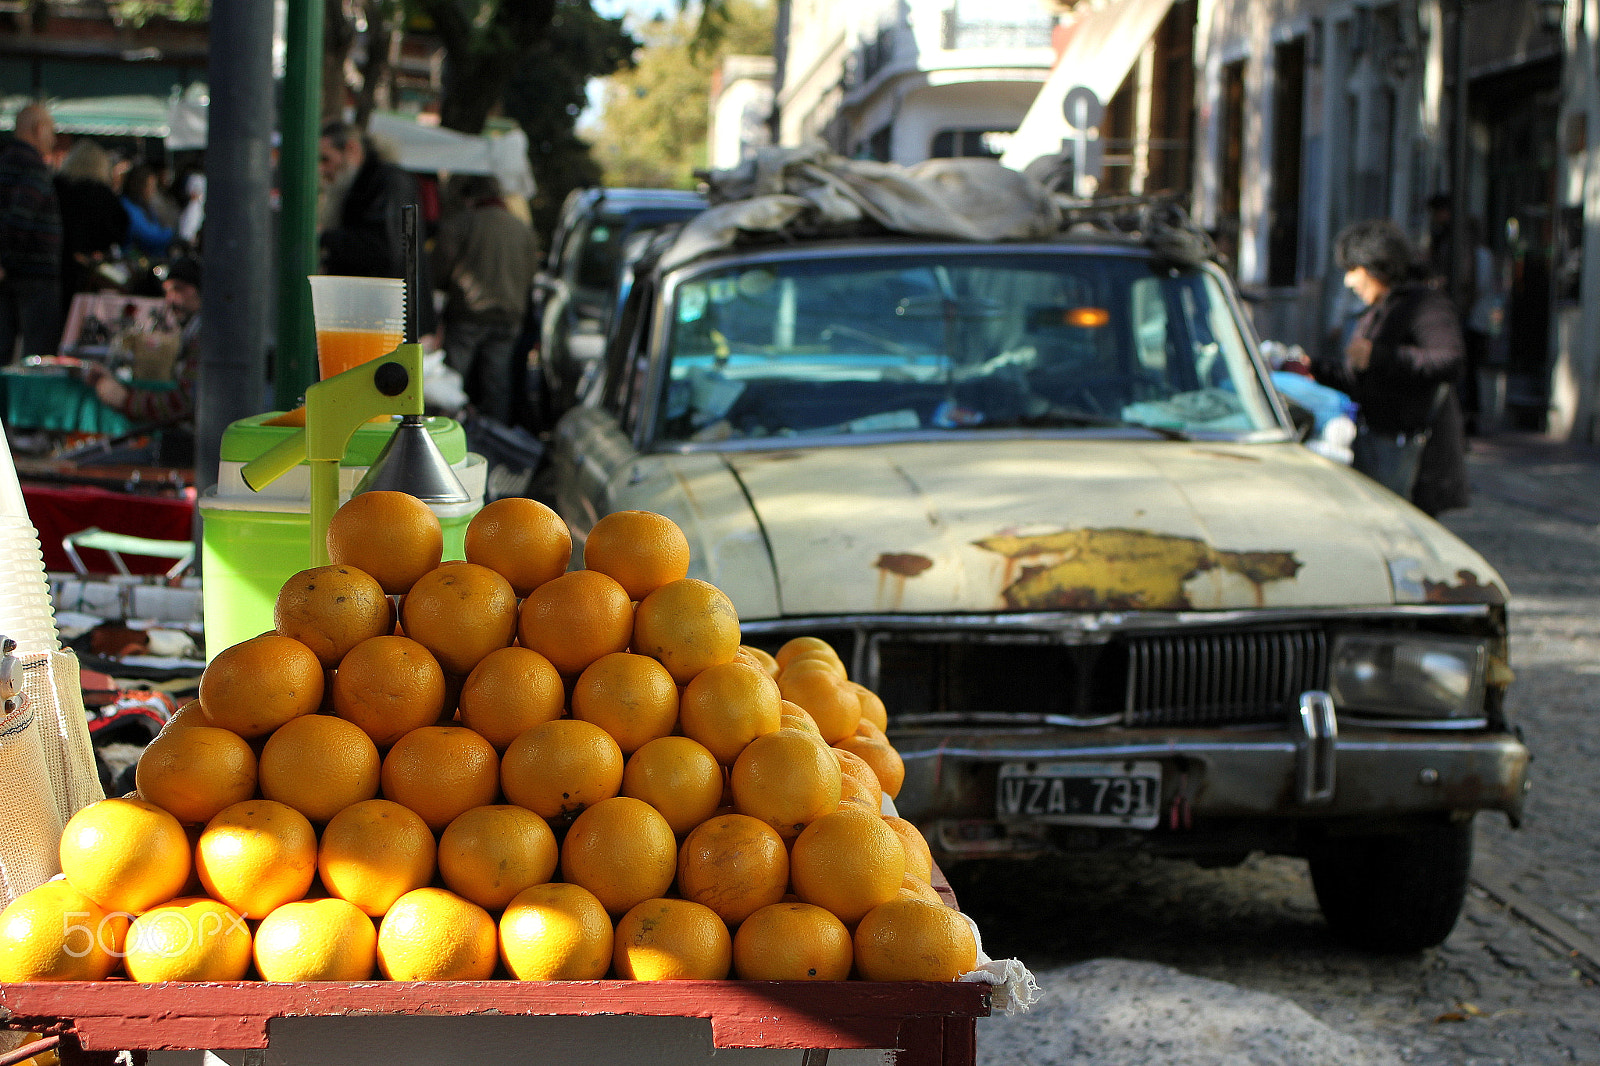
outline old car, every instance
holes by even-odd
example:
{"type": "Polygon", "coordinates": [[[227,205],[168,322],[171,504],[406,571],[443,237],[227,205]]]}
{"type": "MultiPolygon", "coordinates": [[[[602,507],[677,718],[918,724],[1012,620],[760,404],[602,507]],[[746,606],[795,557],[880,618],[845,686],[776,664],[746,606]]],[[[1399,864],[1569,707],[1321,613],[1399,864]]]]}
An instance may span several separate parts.
{"type": "Polygon", "coordinates": [[[680,190],[593,187],[577,189],[568,195],[552,239],[545,266],[534,281],[534,304],[540,324],[541,382],[546,417],[552,418],[570,406],[586,375],[592,372],[598,362],[616,305],[620,251],[630,237],[691,216],[705,208],[705,199],[696,192],[680,190]]]}
{"type": "Polygon", "coordinates": [[[739,610],[746,642],[773,649],[800,633],[830,640],[858,680],[881,695],[908,772],[897,810],[922,828],[942,865],[1124,848],[1227,865],[1258,851],[1305,857],[1326,921],[1348,941],[1388,951],[1438,944],[1454,925],[1467,887],[1475,816],[1485,810],[1520,818],[1529,754],[1507,714],[1507,590],[1491,564],[1436,522],[1365,477],[1304,447],[1276,391],[1229,279],[1181,224],[1066,222],[1052,234],[1004,241],[889,231],[881,225],[764,239],[735,224],[723,246],[681,233],[652,264],[642,263],[595,389],[555,427],[552,443],[554,501],[580,541],[601,515],[629,508],[666,513],[689,534],[695,575],[726,589],[739,610]]]}

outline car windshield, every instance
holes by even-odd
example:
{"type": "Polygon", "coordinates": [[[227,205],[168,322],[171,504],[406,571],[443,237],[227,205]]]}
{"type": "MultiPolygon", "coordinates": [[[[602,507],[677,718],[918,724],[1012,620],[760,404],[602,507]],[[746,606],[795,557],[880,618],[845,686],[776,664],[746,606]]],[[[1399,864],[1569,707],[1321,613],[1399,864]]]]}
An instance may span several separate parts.
{"type": "Polygon", "coordinates": [[[673,291],[657,439],[669,442],[700,442],[834,434],[1115,427],[1168,436],[1203,434],[1235,436],[1278,426],[1220,283],[1208,272],[1128,255],[1017,251],[1004,254],[884,255],[800,258],[711,269],[680,282],[673,291]]]}

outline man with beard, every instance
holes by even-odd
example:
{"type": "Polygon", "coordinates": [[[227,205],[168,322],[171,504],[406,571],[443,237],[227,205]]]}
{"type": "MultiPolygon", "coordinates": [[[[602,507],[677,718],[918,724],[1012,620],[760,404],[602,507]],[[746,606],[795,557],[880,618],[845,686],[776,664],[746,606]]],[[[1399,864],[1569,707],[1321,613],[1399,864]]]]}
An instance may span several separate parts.
{"type": "MultiPolygon", "coordinates": [[[[323,272],[330,275],[404,278],[407,267],[401,216],[402,206],[420,204],[416,182],[399,167],[380,158],[370,140],[353,124],[334,122],[323,127],[319,144],[319,172],[326,196],[323,213],[324,225],[319,239],[323,272]]],[[[417,300],[421,333],[432,334],[436,328],[436,317],[424,259],[419,293],[406,295],[417,300]]]]}

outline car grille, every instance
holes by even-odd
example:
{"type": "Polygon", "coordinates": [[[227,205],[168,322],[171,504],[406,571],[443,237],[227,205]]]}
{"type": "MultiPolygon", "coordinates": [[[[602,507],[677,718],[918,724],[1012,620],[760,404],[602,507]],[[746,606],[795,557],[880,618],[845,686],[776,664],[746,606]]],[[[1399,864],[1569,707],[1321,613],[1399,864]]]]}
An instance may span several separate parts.
{"type": "Polygon", "coordinates": [[[994,723],[999,716],[1017,719],[1065,716],[1086,721],[1113,721],[1131,727],[1204,727],[1231,724],[1280,723],[1297,705],[1300,692],[1327,687],[1328,640],[1321,628],[1302,628],[1121,636],[1104,645],[1068,646],[1043,640],[1023,643],[966,634],[895,635],[878,640],[878,691],[892,715],[975,717],[994,723]]]}
{"type": "Polygon", "coordinates": [[[1270,632],[1180,635],[1132,639],[1128,643],[1127,695],[1124,722],[1131,726],[1200,726],[1281,720],[1305,690],[1325,688],[1328,662],[1326,634],[1319,630],[1290,630],[1270,632]]]}

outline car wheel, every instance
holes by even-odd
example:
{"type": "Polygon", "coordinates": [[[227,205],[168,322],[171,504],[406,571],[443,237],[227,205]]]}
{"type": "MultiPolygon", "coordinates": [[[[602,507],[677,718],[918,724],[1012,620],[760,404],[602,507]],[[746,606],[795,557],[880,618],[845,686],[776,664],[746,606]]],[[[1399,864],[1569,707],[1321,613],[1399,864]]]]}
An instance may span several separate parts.
{"type": "Polygon", "coordinates": [[[1311,880],[1323,915],[1336,936],[1354,946],[1373,951],[1399,953],[1416,951],[1440,944],[1454,927],[1465,899],[1472,856],[1472,822],[1443,823],[1412,832],[1331,839],[1310,857],[1311,880]]]}

